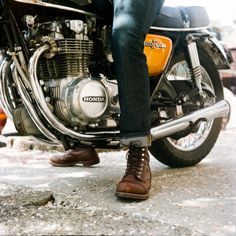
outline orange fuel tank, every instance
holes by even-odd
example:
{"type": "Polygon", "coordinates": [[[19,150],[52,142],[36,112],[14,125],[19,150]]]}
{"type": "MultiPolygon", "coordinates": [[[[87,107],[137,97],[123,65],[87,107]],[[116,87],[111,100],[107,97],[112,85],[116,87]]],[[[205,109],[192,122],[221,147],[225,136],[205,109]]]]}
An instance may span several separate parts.
{"type": "Polygon", "coordinates": [[[147,34],[144,44],[144,52],[146,56],[148,68],[149,76],[154,76],[160,74],[165,68],[167,64],[172,48],[172,43],[171,39],[168,38],[163,36],[151,34],[147,34]]]}

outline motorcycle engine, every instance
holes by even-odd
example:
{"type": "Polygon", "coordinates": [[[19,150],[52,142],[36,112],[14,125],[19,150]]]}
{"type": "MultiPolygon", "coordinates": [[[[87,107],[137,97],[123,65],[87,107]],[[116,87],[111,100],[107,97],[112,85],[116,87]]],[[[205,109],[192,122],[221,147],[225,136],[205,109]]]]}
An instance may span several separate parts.
{"type": "Polygon", "coordinates": [[[89,69],[89,65],[94,63],[93,59],[94,53],[94,42],[88,38],[88,29],[87,24],[80,20],[62,20],[39,24],[37,28],[37,32],[31,27],[31,31],[29,35],[34,35],[35,39],[39,38],[43,41],[49,42],[53,50],[40,59],[38,66],[38,77],[45,95],[45,99],[57,118],[61,120],[67,125],[74,126],[74,128],[82,128],[86,126],[91,127],[100,127],[117,126],[114,114],[119,114],[118,91],[116,81],[110,80],[104,75],[100,73],[97,77],[91,76],[89,69]],[[48,34],[42,36],[40,32],[48,32],[48,34]]]}

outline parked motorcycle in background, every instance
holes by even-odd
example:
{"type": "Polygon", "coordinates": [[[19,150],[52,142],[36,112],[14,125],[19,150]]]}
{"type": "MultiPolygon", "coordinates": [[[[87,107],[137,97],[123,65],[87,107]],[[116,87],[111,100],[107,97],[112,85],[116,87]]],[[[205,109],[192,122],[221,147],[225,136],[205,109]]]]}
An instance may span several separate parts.
{"type": "MultiPolygon", "coordinates": [[[[87,4],[86,0],[77,1],[69,0],[65,1],[43,0],[0,0],[0,46],[5,53],[3,62],[0,69],[0,94],[2,103],[7,114],[14,122],[17,130],[22,135],[31,135],[50,144],[62,144],[67,149],[75,147],[112,148],[119,148],[119,122],[120,112],[117,83],[113,69],[112,53],[110,49],[110,37],[112,26],[112,21],[110,17],[103,14],[96,14],[92,11],[94,7],[93,3],[87,4]]],[[[175,167],[191,166],[197,164],[209,153],[216,141],[221,129],[222,117],[229,112],[229,105],[223,98],[223,91],[218,69],[229,69],[229,58],[225,50],[213,34],[208,31],[209,19],[205,9],[197,6],[187,7],[167,7],[163,6],[153,23],[144,43],[149,72],[150,88],[151,95],[150,100],[152,126],[151,130],[152,144],[150,151],[156,159],[167,165],[175,167]]],[[[110,1],[107,1],[107,8],[112,8],[110,1]]]]}

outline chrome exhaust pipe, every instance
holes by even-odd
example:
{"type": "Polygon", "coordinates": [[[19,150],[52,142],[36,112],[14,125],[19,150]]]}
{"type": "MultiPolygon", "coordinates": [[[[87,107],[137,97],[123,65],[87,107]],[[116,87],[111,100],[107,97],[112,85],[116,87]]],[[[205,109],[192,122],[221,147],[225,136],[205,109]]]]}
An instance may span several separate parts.
{"type": "Polygon", "coordinates": [[[225,116],[226,115],[230,112],[230,107],[229,103],[225,100],[222,100],[210,106],[199,110],[179,118],[169,121],[151,129],[151,137],[152,141],[166,137],[167,137],[177,132],[178,132],[182,131],[186,129],[193,123],[199,119],[212,119],[225,116]]]}
{"type": "MultiPolygon", "coordinates": [[[[38,129],[45,137],[49,139],[50,140],[46,141],[48,144],[55,145],[61,144],[61,142],[46,128],[45,124],[42,123],[37,113],[32,104],[32,102],[31,98],[28,93],[20,76],[19,78],[18,75],[17,69],[15,66],[12,71],[13,77],[14,82],[19,93],[23,103],[26,109],[32,120],[38,129]]],[[[21,74],[24,75],[24,74],[23,70],[21,74]]],[[[20,70],[22,70],[21,66],[19,69],[20,70]]]]}
{"type": "Polygon", "coordinates": [[[2,63],[0,69],[0,104],[4,111],[7,115],[7,117],[11,119],[12,121],[12,111],[13,107],[12,106],[9,98],[7,92],[6,94],[7,89],[6,86],[6,82],[8,74],[8,70],[10,69],[10,66],[12,62],[13,61],[5,59],[2,63]]]}

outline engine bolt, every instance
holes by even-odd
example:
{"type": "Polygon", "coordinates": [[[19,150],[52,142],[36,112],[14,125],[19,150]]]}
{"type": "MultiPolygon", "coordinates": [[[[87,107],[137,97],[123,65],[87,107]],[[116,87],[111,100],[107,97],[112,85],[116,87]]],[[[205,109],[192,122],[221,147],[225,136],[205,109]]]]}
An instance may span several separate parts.
{"type": "Polygon", "coordinates": [[[69,142],[70,147],[74,147],[74,142],[69,142]]]}
{"type": "Polygon", "coordinates": [[[44,92],[48,92],[49,90],[49,88],[45,86],[44,89],[43,87],[44,92]]]}
{"type": "Polygon", "coordinates": [[[39,83],[40,81],[40,85],[44,85],[44,83],[45,85],[44,80],[40,80],[39,83]]]}

